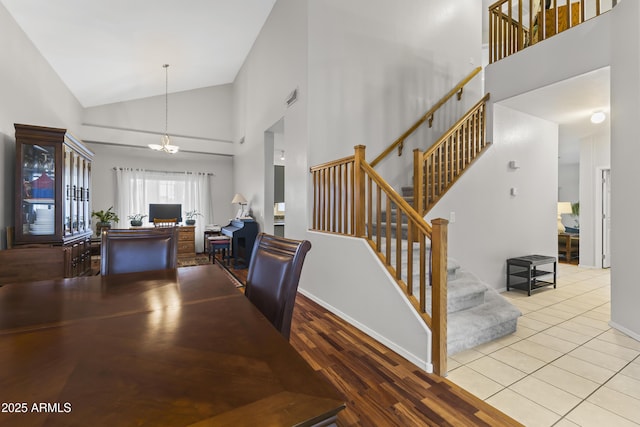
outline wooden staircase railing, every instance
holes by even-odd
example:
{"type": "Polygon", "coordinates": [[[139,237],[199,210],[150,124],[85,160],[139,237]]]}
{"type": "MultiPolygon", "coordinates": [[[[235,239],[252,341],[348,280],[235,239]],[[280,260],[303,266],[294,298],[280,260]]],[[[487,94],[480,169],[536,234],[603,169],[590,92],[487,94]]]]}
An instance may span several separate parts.
{"type": "Polygon", "coordinates": [[[428,121],[430,128],[431,126],[436,112],[451,98],[457,94],[457,99],[460,100],[462,96],[464,87],[467,83],[473,79],[476,75],[482,71],[482,67],[477,67],[468,75],[462,80],[432,107],[406,131],[386,148],[383,152],[372,161],[369,163],[373,168],[397,148],[399,157],[402,155],[404,145],[404,141],[424,123],[428,121]]]}
{"type": "Polygon", "coordinates": [[[458,121],[458,122],[427,150],[423,153],[418,149],[414,150],[414,207],[419,216],[423,217],[458,179],[467,168],[471,164],[483,153],[490,144],[486,139],[486,120],[485,116],[486,104],[491,95],[487,94],[458,121]]]}
{"type": "Polygon", "coordinates": [[[489,62],[492,63],[502,59],[565,30],[580,24],[609,10],[616,5],[616,0],[554,0],[500,0],[489,6],[489,62]]]}
{"type": "Polygon", "coordinates": [[[312,230],[365,238],[420,316],[432,331],[432,361],[435,373],[444,376],[447,370],[447,219],[434,219],[432,227],[394,190],[380,176],[365,159],[365,146],[356,146],[354,155],[310,168],[313,185],[313,209],[312,230]],[[383,211],[389,216],[392,208],[396,209],[397,220],[394,231],[390,221],[386,221],[385,229],[382,228],[383,211]],[[419,272],[418,296],[414,294],[413,271],[419,272]],[[427,239],[431,239],[431,265],[428,265],[427,239]],[[402,219],[406,218],[407,239],[403,240],[402,219]],[[419,252],[417,265],[414,265],[414,249],[419,252]],[[427,306],[427,292],[431,292],[431,307],[427,306]],[[431,290],[428,289],[429,266],[431,274],[431,290]],[[403,265],[406,265],[406,282],[403,278],[403,265]],[[403,249],[403,241],[418,243],[406,243],[406,253],[403,249]]]}

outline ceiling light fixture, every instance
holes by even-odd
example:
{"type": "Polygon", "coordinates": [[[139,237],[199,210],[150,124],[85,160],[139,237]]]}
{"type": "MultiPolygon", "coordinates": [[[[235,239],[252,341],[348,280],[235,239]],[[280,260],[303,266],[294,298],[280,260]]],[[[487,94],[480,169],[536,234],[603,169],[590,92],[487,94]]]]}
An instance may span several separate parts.
{"type": "Polygon", "coordinates": [[[169,64],[163,64],[163,68],[165,69],[165,130],[164,134],[161,138],[161,144],[148,144],[149,148],[154,149],[152,150],[162,151],[167,153],[174,154],[179,151],[179,147],[171,144],[170,138],[168,134],[168,70],[169,64]]]}
{"type": "Polygon", "coordinates": [[[606,117],[604,112],[600,111],[595,111],[591,116],[590,121],[595,124],[597,124],[602,123],[605,119],[606,117]]]}

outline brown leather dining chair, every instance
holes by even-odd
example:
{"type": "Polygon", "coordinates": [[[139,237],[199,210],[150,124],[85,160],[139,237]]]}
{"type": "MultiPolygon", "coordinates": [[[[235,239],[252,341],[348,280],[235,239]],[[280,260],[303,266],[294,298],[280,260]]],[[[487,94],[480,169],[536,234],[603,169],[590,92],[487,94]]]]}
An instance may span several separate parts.
{"type": "Polygon", "coordinates": [[[101,243],[101,274],[104,275],[177,268],[178,227],[162,228],[138,229],[111,229],[103,231],[101,243]]]}
{"type": "Polygon", "coordinates": [[[311,243],[306,240],[299,241],[260,233],[255,241],[248,269],[246,284],[245,295],[280,332],[285,338],[289,340],[294,305],[303,264],[306,254],[311,249],[311,243]]]}

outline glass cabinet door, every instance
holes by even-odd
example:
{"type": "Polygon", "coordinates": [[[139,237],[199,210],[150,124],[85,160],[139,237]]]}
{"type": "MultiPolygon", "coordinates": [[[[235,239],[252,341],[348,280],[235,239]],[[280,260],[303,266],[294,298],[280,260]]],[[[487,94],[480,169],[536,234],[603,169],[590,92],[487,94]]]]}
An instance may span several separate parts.
{"type": "Polygon", "coordinates": [[[78,160],[76,153],[72,151],[71,156],[71,190],[71,222],[72,234],[78,233],[77,212],[77,205],[78,207],[77,198],[78,176],[77,166],[78,160]]]}
{"type": "Polygon", "coordinates": [[[22,235],[27,236],[38,236],[55,235],[55,201],[56,197],[55,190],[56,153],[55,146],[42,144],[23,144],[21,151],[21,180],[22,184],[21,205],[21,218],[17,222],[22,224],[22,235]]]}
{"type": "Polygon", "coordinates": [[[70,148],[64,145],[64,154],[63,158],[64,160],[63,185],[62,187],[64,192],[63,203],[63,209],[64,235],[68,236],[72,234],[72,220],[71,201],[72,197],[71,190],[71,160],[72,152],[70,148]]]}

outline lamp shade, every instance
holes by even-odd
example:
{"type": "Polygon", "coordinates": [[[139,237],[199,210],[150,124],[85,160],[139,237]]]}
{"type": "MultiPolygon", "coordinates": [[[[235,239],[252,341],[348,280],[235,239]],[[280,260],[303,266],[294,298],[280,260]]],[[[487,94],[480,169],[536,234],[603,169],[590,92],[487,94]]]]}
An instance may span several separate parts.
{"type": "Polygon", "coordinates": [[[239,193],[236,193],[232,200],[231,204],[246,204],[248,203],[244,196],[239,193]]]}
{"type": "Polygon", "coordinates": [[[571,214],[572,212],[572,206],[570,202],[558,202],[558,215],[565,214],[571,214]]]}
{"type": "Polygon", "coordinates": [[[562,222],[562,214],[568,214],[572,213],[572,207],[570,202],[558,202],[557,209],[557,220],[558,232],[562,233],[566,231],[565,227],[562,222]]]}

